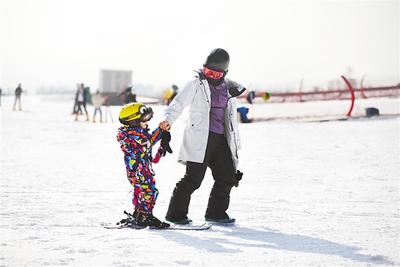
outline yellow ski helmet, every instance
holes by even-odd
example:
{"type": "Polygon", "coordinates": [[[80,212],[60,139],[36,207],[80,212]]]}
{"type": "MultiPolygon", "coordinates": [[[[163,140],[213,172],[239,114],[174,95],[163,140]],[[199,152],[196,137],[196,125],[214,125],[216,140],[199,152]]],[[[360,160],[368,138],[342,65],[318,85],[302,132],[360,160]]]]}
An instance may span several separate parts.
{"type": "Polygon", "coordinates": [[[152,118],[153,114],[153,112],[151,108],[145,106],[143,103],[139,102],[134,102],[125,105],[122,107],[119,116],[119,120],[122,124],[126,125],[130,125],[134,122],[144,122],[148,121],[152,118]]]}

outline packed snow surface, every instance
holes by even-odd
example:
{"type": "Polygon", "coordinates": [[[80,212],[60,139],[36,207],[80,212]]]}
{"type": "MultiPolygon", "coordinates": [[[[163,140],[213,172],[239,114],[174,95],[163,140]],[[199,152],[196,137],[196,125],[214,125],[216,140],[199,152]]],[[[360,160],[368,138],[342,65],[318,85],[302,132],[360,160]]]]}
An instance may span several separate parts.
{"type": "MultiPolygon", "coordinates": [[[[236,225],[231,227],[215,226],[206,231],[169,231],[121,229],[112,231],[101,226],[105,223],[115,223],[124,217],[123,210],[132,211],[130,185],[126,178],[122,153],[116,140],[118,107],[111,107],[115,123],[96,123],[72,120],[72,100],[53,97],[22,95],[23,111],[12,111],[13,97],[3,97],[1,105],[1,235],[0,266],[56,266],[61,265],[84,266],[387,266],[400,265],[399,247],[400,217],[399,207],[400,151],[400,120],[398,116],[385,116],[338,121],[318,122],[318,118],[346,114],[349,102],[341,101],[276,104],[259,104],[251,108],[250,116],[276,120],[239,125],[241,133],[240,169],[245,174],[239,186],[232,190],[229,214],[237,220],[236,225]]],[[[155,165],[157,184],[160,193],[154,213],[163,220],[174,185],[184,174],[184,166],[176,162],[185,121],[184,113],[172,128],[172,147],[174,152],[155,165]]],[[[189,215],[195,222],[202,222],[213,180],[209,170],[201,187],[192,196],[189,215]]],[[[365,107],[373,106],[388,114],[399,114],[399,99],[367,99],[356,103],[355,115],[362,115],[365,107]]],[[[152,105],[155,115],[149,126],[153,130],[162,119],[165,106],[152,105]]],[[[88,110],[91,116],[94,108],[89,106],[88,110]]]]}

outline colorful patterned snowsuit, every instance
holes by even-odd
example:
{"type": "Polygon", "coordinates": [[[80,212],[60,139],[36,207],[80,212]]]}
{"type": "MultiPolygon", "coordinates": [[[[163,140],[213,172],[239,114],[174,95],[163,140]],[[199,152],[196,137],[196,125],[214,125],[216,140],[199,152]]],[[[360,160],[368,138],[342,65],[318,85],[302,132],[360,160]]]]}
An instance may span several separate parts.
{"type": "Polygon", "coordinates": [[[161,138],[162,129],[158,128],[150,134],[147,130],[138,126],[123,126],[118,129],[117,139],[120,144],[120,146],[125,155],[124,157],[128,179],[134,188],[134,196],[132,201],[135,209],[145,213],[151,214],[155,204],[158,195],[158,191],[155,184],[154,174],[155,174],[152,168],[152,146],[158,142],[161,138]]]}

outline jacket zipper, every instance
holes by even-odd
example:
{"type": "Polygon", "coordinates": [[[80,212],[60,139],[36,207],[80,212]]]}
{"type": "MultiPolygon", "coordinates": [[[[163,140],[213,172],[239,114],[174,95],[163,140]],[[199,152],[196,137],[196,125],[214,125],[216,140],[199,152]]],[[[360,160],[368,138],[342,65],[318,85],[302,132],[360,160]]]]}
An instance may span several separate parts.
{"type": "Polygon", "coordinates": [[[206,91],[205,85],[203,81],[200,81],[202,86],[203,90],[202,90],[205,96],[207,102],[210,108],[210,104],[211,105],[207,94],[206,91]]]}

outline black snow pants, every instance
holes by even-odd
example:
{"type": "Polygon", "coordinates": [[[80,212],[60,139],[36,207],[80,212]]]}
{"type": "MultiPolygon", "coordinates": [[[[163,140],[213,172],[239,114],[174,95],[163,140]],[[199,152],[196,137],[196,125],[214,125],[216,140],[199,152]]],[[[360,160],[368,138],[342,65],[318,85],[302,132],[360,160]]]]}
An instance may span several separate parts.
{"type": "Polygon", "coordinates": [[[226,211],[229,208],[230,194],[231,189],[235,182],[235,171],[230,150],[226,138],[223,134],[217,134],[209,131],[209,135],[204,159],[203,163],[191,162],[187,162],[186,168],[186,172],[183,178],[177,183],[172,195],[167,212],[166,219],[170,221],[177,221],[187,218],[189,203],[193,192],[200,187],[205,175],[207,167],[211,169],[214,182],[209,198],[207,209],[204,217],[212,219],[224,219],[229,217],[226,211]]]}

